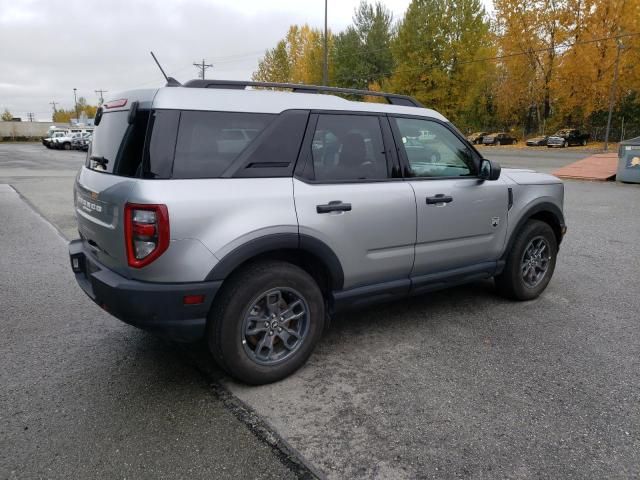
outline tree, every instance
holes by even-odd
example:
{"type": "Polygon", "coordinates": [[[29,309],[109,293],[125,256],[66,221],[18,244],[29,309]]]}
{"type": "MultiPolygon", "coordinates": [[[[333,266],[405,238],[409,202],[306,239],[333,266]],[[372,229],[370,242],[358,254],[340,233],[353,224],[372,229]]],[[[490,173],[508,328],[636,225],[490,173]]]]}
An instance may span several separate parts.
{"type": "Polygon", "coordinates": [[[388,81],[382,84],[383,89],[414,96],[426,105],[439,110],[463,127],[470,126],[477,122],[472,118],[475,113],[486,109],[493,65],[484,60],[494,54],[488,20],[480,0],[413,0],[398,27],[397,34],[392,43],[392,51],[396,64],[395,72],[388,81]]]}
{"type": "Polygon", "coordinates": [[[571,12],[569,23],[571,44],[562,57],[556,80],[558,101],[561,120],[569,124],[586,122],[593,113],[608,109],[609,98],[616,60],[618,45],[620,45],[620,53],[618,86],[614,100],[615,104],[629,109],[637,98],[634,92],[640,92],[640,37],[628,34],[640,31],[640,0],[573,0],[568,4],[571,12]]]}
{"type": "Polygon", "coordinates": [[[519,0],[496,0],[494,5],[496,18],[497,44],[502,59],[499,65],[501,72],[497,90],[498,112],[505,121],[512,123],[530,124],[529,129],[542,128],[551,115],[555,94],[553,87],[559,61],[558,56],[560,48],[566,43],[568,32],[568,16],[567,0],[534,0],[526,2],[519,0]],[[535,118],[531,119],[532,111],[535,118]]]}
{"type": "Polygon", "coordinates": [[[13,114],[6,108],[5,107],[4,111],[0,117],[2,121],[11,121],[13,118],[13,114]]]}
{"type": "Polygon", "coordinates": [[[331,62],[334,69],[334,83],[340,87],[367,89],[371,84],[378,84],[392,73],[393,65],[393,58],[391,50],[392,31],[391,30],[393,18],[392,14],[385,6],[378,2],[374,6],[363,0],[355,10],[353,18],[353,25],[336,36],[331,62]]]}
{"type": "Polygon", "coordinates": [[[93,105],[89,105],[85,97],[79,97],[77,102],[78,114],[80,115],[84,112],[88,118],[94,118],[97,111],[98,107],[93,105]]]}
{"type": "Polygon", "coordinates": [[[280,40],[275,48],[268,50],[262,60],[259,62],[257,71],[253,73],[252,77],[254,81],[285,82],[290,81],[290,68],[287,50],[287,44],[285,40],[280,40]]]}
{"type": "Polygon", "coordinates": [[[59,123],[70,123],[72,119],[76,118],[77,115],[81,116],[84,112],[88,118],[95,118],[98,107],[93,105],[88,104],[86,98],[80,96],[77,101],[77,113],[75,108],[71,108],[67,110],[63,109],[54,109],[52,117],[52,121],[59,123]]]}
{"type": "MultiPolygon", "coordinates": [[[[305,83],[306,84],[318,84],[322,82],[324,40],[324,34],[318,29],[313,29],[306,24],[301,26],[295,25],[290,26],[285,38],[279,41],[275,48],[268,50],[263,58],[259,63],[256,71],[251,78],[256,81],[305,83]]],[[[331,52],[333,41],[330,31],[328,37],[328,47],[331,52]]],[[[329,72],[330,79],[333,73],[330,67],[329,72]]]]}
{"type": "Polygon", "coordinates": [[[53,112],[52,121],[58,123],[71,123],[71,118],[75,118],[75,110],[72,109],[68,111],[64,109],[58,109],[53,112]]]}

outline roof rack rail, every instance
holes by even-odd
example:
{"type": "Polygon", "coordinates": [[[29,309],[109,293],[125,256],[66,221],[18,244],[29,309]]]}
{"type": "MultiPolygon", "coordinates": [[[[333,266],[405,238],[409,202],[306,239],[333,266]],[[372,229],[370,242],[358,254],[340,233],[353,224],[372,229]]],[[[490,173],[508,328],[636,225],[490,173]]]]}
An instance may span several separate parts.
{"type": "Polygon", "coordinates": [[[287,83],[227,80],[201,80],[195,79],[187,82],[182,86],[190,88],[208,88],[231,89],[244,89],[247,87],[255,87],[288,89],[298,93],[318,93],[345,94],[363,96],[373,96],[385,98],[389,104],[404,106],[423,107],[423,105],[414,98],[409,96],[372,91],[334,87],[287,83]]]}

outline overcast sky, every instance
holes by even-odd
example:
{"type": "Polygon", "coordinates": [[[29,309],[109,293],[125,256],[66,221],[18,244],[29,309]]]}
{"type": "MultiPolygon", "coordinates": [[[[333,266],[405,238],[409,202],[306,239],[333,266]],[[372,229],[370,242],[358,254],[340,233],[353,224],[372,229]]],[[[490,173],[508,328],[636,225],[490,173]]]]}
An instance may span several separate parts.
{"type": "MultiPolygon", "coordinates": [[[[265,49],[270,48],[283,36],[290,24],[305,23],[322,28],[324,12],[323,0],[68,0],[63,2],[48,0],[0,0],[0,111],[7,107],[14,115],[26,118],[27,112],[33,112],[37,120],[50,120],[52,100],[58,102],[58,107],[73,108],[73,87],[91,103],[97,103],[96,89],[117,90],[162,86],[164,81],[148,52],[153,50],[168,73],[182,81],[196,77],[197,72],[192,63],[204,59],[215,66],[206,73],[208,78],[235,79],[249,79],[265,49]]],[[[337,32],[350,23],[353,11],[359,0],[329,0],[329,28],[337,32]]],[[[398,20],[411,0],[383,0],[398,20]]]]}

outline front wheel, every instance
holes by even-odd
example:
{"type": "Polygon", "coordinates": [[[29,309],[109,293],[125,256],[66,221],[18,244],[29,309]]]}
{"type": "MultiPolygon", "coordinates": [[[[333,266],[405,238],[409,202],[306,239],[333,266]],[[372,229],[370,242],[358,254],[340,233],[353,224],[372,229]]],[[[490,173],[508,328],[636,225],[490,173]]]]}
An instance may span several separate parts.
{"type": "Polygon", "coordinates": [[[245,383],[256,385],[269,383],[285,378],[303,365],[310,356],[322,333],[325,321],[324,300],[318,285],[308,273],[293,264],[277,261],[266,261],[247,266],[229,278],[216,298],[208,320],[207,340],[212,354],[220,366],[232,376],[245,383]]]}
{"type": "Polygon", "coordinates": [[[529,220],[519,232],[507,257],[505,268],[501,274],[495,277],[496,287],[501,294],[509,298],[517,300],[530,300],[538,297],[546,288],[554,272],[558,247],[556,238],[552,229],[548,224],[538,220],[529,220]]]}

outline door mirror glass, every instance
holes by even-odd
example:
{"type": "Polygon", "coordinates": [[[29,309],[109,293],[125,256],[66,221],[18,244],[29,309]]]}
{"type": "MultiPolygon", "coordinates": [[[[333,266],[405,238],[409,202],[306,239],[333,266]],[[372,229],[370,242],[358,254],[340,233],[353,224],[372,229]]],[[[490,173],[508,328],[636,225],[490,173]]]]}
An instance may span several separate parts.
{"type": "Polygon", "coordinates": [[[481,162],[479,177],[485,180],[489,180],[491,181],[496,180],[500,177],[501,169],[500,165],[496,162],[492,162],[492,161],[484,158],[481,162]]]}

